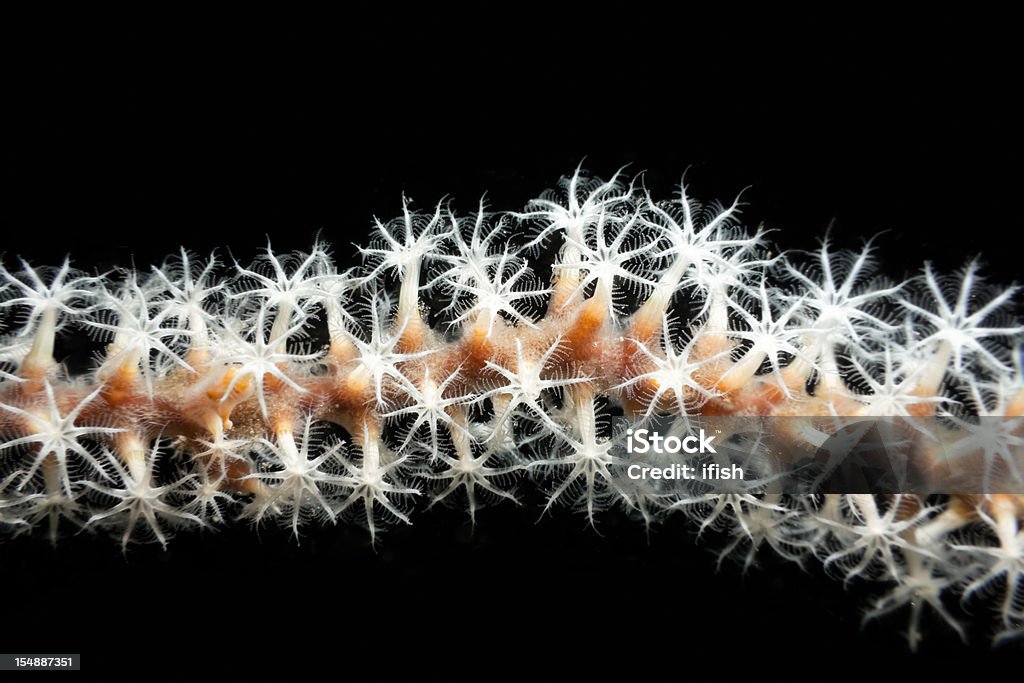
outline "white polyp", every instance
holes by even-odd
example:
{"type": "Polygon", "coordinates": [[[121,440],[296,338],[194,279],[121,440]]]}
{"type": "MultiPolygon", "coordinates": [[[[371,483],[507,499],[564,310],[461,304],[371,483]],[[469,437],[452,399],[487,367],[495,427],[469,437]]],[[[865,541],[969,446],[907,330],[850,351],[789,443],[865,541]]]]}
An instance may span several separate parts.
{"type": "Polygon", "coordinates": [[[380,449],[379,436],[364,425],[364,433],[360,443],[363,455],[361,464],[362,478],[369,484],[375,484],[380,482],[380,449]]]}
{"type": "Polygon", "coordinates": [[[827,391],[843,391],[845,387],[838,365],[835,346],[833,343],[825,342],[819,360],[819,365],[818,367],[821,387],[827,391]]]}
{"type": "Polygon", "coordinates": [[[680,253],[673,261],[671,265],[660,277],[648,301],[652,308],[661,313],[666,311],[687,270],[692,263],[692,259],[680,253]]]}
{"type": "Polygon", "coordinates": [[[53,306],[47,306],[41,316],[39,324],[35,332],[31,348],[23,361],[23,365],[49,365],[53,363],[53,355],[58,317],[58,310],[53,306]]]}
{"type": "MultiPolygon", "coordinates": [[[[44,479],[44,483],[47,499],[51,501],[57,501],[62,499],[65,495],[60,469],[54,455],[49,455],[45,459],[41,466],[44,479]]],[[[49,516],[49,532],[52,543],[56,543],[58,529],[59,515],[51,513],[49,516]]]]}
{"type": "Polygon", "coordinates": [[[421,258],[417,256],[409,259],[404,269],[403,277],[400,288],[397,316],[395,323],[397,327],[402,327],[419,315],[419,302],[418,295],[420,286],[421,258]]]}
{"type": "Polygon", "coordinates": [[[717,284],[707,293],[709,309],[709,314],[707,324],[705,328],[709,333],[727,333],[729,330],[729,312],[727,291],[725,285],[717,284]]]}
{"type": "Polygon", "coordinates": [[[993,516],[997,523],[997,534],[1000,544],[1004,548],[1010,548],[1018,543],[1017,538],[1019,531],[1019,526],[1016,509],[1012,501],[1006,496],[999,496],[993,502],[993,516]]]}
{"type": "Polygon", "coordinates": [[[208,344],[208,328],[202,310],[195,307],[191,307],[188,313],[188,328],[192,333],[190,337],[192,348],[205,348],[208,344]]]}
{"type": "Polygon", "coordinates": [[[933,547],[937,545],[950,533],[966,525],[969,521],[963,514],[953,509],[948,509],[924,523],[915,530],[914,535],[915,540],[922,546],[933,547]]]}
{"type": "Polygon", "coordinates": [[[125,345],[123,340],[119,334],[107,348],[106,358],[101,366],[101,375],[108,377],[112,373],[123,367],[127,367],[138,369],[139,365],[142,360],[142,350],[136,345],[125,345]]]}
{"type": "Polygon", "coordinates": [[[292,470],[297,469],[302,463],[302,457],[295,441],[294,434],[290,426],[282,425],[277,428],[276,433],[277,444],[279,448],[277,454],[281,459],[286,470],[292,470]]]}
{"type": "Polygon", "coordinates": [[[869,527],[878,526],[881,521],[875,500],[872,494],[854,494],[849,496],[851,502],[860,514],[864,521],[865,526],[869,527]]]}
{"type": "Polygon", "coordinates": [[[564,278],[574,283],[579,282],[582,278],[581,270],[574,266],[582,266],[584,262],[583,253],[577,245],[585,244],[586,240],[583,229],[586,222],[582,217],[568,223],[566,227],[566,237],[559,253],[558,263],[569,268],[559,270],[564,278]]]}
{"type": "Polygon", "coordinates": [[[925,368],[921,374],[917,384],[917,391],[923,395],[935,395],[939,391],[952,358],[953,350],[948,340],[942,340],[926,363],[925,368]]]}
{"type": "Polygon", "coordinates": [[[326,311],[327,323],[329,337],[332,343],[344,338],[347,342],[347,336],[345,328],[345,317],[340,303],[334,297],[326,297],[323,303],[326,311]]]}
{"type": "Polygon", "coordinates": [[[149,471],[147,464],[147,457],[148,449],[139,435],[132,432],[125,432],[118,435],[116,451],[117,455],[126,466],[133,481],[142,482],[148,479],[149,471]]]}
{"type": "Polygon", "coordinates": [[[726,381],[730,387],[740,387],[745,385],[754,377],[769,354],[765,351],[754,351],[746,354],[737,362],[731,367],[723,377],[723,381],[726,381]]]}
{"type": "MultiPolygon", "coordinates": [[[[287,336],[291,328],[291,321],[293,310],[292,304],[286,301],[282,301],[279,305],[273,322],[268,341],[268,345],[272,347],[277,353],[282,353],[286,352],[287,336]]],[[[264,330],[257,330],[256,333],[262,335],[264,330]]]]}
{"type": "Polygon", "coordinates": [[[634,316],[634,324],[660,330],[662,320],[667,313],[673,297],[680,284],[685,273],[691,262],[689,258],[679,255],[668,269],[661,274],[650,295],[634,316]]]}

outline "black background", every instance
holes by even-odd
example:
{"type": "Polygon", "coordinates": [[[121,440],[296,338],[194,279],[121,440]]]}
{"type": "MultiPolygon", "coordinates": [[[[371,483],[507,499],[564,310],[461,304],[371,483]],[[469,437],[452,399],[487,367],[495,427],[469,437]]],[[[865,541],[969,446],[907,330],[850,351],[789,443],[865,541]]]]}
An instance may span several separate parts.
{"type": "MultiPolygon", "coordinates": [[[[1010,17],[959,11],[898,16],[868,8],[824,14],[669,11],[634,3],[564,9],[518,4],[505,9],[368,6],[356,3],[337,16],[47,17],[5,22],[2,253],[52,264],[69,252],[83,269],[156,263],[181,244],[199,252],[226,248],[244,262],[271,238],[276,249],[308,248],[319,233],[344,261],[367,238],[371,217],[396,215],[403,191],[424,207],[447,195],[468,212],[485,190],[494,208],[516,210],[586,158],[585,167],[606,176],[627,162],[659,196],[668,197],[686,167],[694,196],[730,200],[745,185],[746,222],[781,229],[775,239],[787,248],[813,248],[831,222],[837,242],[851,247],[882,230],[883,268],[896,278],[931,259],[948,271],[980,251],[995,282],[1018,277],[1021,159],[1018,51],[1010,17]]],[[[466,664],[473,657],[548,671],[537,659],[550,656],[574,666],[624,664],[639,672],[660,662],[685,675],[705,656],[727,673],[793,670],[813,660],[840,665],[906,657],[905,612],[860,630],[860,612],[870,594],[769,559],[746,576],[728,563],[716,573],[714,555],[677,519],[650,535],[615,513],[602,518],[597,535],[568,510],[542,520],[534,505],[483,511],[474,532],[460,511],[419,512],[412,528],[391,529],[375,552],[359,528],[324,528],[296,543],[274,529],[176,537],[167,552],[143,546],[123,556],[117,542],[79,536],[53,550],[42,540],[20,538],[0,544],[0,651],[83,652],[88,670],[154,661],[182,667],[200,658],[224,669],[293,661],[408,663],[426,672],[485,673],[466,664]]],[[[984,659],[1012,654],[988,651],[989,615],[981,613],[965,648],[934,619],[916,666],[948,655],[984,659]]]]}

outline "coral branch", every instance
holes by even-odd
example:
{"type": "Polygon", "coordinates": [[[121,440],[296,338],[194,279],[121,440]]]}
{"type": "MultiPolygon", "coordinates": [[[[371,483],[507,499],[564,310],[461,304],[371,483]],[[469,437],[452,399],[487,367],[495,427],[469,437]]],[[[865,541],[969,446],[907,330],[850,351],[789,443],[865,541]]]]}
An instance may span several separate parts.
{"type": "MultiPolygon", "coordinates": [[[[958,591],[966,602],[994,592],[998,639],[1007,641],[1024,630],[1024,553],[1022,325],[998,319],[1018,291],[1013,287],[983,293],[977,261],[949,280],[926,266],[921,276],[900,284],[873,276],[878,247],[872,240],[858,252],[839,251],[827,239],[806,261],[794,254],[770,256],[765,231],[750,232],[739,223],[740,204],[700,206],[681,183],[676,201],[658,202],[619,172],[606,182],[578,170],[518,213],[478,211],[459,217],[446,202],[421,215],[403,198],[401,218],[376,224],[362,267],[342,272],[322,243],[299,255],[266,251],[255,264],[224,272],[214,257],[203,262],[185,251],[146,274],[129,270],[90,278],[70,268],[0,270],[0,309],[19,324],[0,346],[0,525],[16,535],[44,525],[55,541],[63,527],[110,528],[123,544],[146,538],[165,544],[173,529],[222,525],[236,518],[284,524],[297,538],[304,525],[359,518],[375,541],[387,522],[410,522],[415,501],[463,502],[474,522],[484,504],[518,499],[521,483],[535,482],[546,511],[561,503],[579,511],[596,527],[605,508],[620,507],[648,526],[680,510],[695,518],[701,531],[720,530],[746,567],[763,551],[802,563],[815,557],[846,581],[882,581],[893,585],[868,613],[871,618],[911,606],[910,645],[917,646],[924,605],[961,633],[942,597],[958,591]],[[651,466],[627,445],[634,431],[667,424],[678,442],[707,416],[812,416],[812,421],[770,433],[768,445],[785,463],[796,463],[829,443],[829,425],[863,417],[942,418],[902,466],[911,472],[980,474],[985,489],[922,494],[854,491],[797,496],[780,489],[779,472],[754,461],[751,478],[718,486],[636,482],[624,474],[633,466],[651,466]],[[74,377],[53,355],[57,337],[89,329],[107,344],[91,371],[74,377]],[[545,288],[530,258],[548,245],[557,250],[545,288]],[[989,490],[995,480],[1023,485],[1013,492],[989,490]]],[[[720,473],[736,463],[719,456],[660,463],[720,473]]],[[[718,433],[719,444],[748,436],[718,433]]]]}

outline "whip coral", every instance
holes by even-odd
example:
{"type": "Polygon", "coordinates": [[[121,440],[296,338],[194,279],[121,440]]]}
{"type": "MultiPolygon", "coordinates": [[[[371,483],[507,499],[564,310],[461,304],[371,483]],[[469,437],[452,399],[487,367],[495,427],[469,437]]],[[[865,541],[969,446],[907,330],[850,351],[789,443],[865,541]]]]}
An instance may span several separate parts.
{"type": "Polygon", "coordinates": [[[284,524],[300,539],[306,525],[359,519],[375,541],[386,523],[408,522],[417,503],[462,503],[474,521],[482,505],[514,501],[526,485],[543,490],[546,510],[567,505],[597,526],[601,510],[619,506],[649,526],[676,512],[728,538],[721,556],[737,556],[749,567],[758,552],[772,551],[800,564],[816,559],[841,579],[888,583],[867,618],[908,607],[910,646],[916,646],[925,607],[960,632],[946,597],[992,603],[998,642],[1024,633],[1024,485],[1020,468],[1024,433],[1023,327],[1005,321],[1017,288],[989,289],[974,262],[950,278],[925,265],[921,275],[901,283],[877,275],[874,241],[853,253],[834,249],[828,238],[809,254],[774,253],[766,231],[749,231],[739,223],[740,203],[699,205],[681,182],[676,199],[656,202],[636,178],[596,179],[579,169],[519,212],[456,213],[448,202],[419,213],[404,199],[400,218],[376,224],[361,267],[339,271],[325,243],[305,253],[276,253],[271,246],[250,266],[185,252],[147,273],[128,269],[100,275],[24,264],[0,271],[4,316],[13,327],[0,343],[0,528],[15,534],[41,527],[56,541],[65,527],[111,531],[123,544],[148,539],[166,544],[171,531],[243,521],[284,524]],[[830,449],[852,418],[906,419],[911,426],[885,435],[918,440],[900,467],[924,477],[930,489],[793,491],[784,484],[778,462],[796,465],[830,449]],[[718,423],[719,444],[732,443],[732,456],[638,454],[626,446],[633,429],[661,427],[677,439],[712,418],[780,419],[755,438],[718,423]],[[720,473],[738,451],[748,474],[742,481],[644,481],[626,475],[632,465],[685,465],[720,473]],[[106,344],[89,372],[73,373],[53,356],[59,337],[87,332],[106,344]]]}

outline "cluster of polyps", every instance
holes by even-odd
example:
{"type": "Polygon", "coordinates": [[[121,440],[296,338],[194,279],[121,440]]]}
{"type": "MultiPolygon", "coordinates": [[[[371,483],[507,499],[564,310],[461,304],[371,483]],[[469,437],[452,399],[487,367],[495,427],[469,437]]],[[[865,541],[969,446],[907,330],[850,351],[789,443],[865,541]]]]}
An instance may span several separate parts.
{"type": "MultiPolygon", "coordinates": [[[[578,171],[518,213],[455,214],[446,204],[421,214],[404,205],[401,217],[377,226],[360,268],[339,272],[323,244],[306,254],[267,254],[226,276],[213,257],[203,261],[185,252],[147,274],[131,270],[91,277],[69,268],[2,270],[3,307],[13,328],[0,347],[4,369],[0,386],[0,525],[16,533],[42,524],[55,540],[62,525],[113,529],[125,544],[138,537],[165,541],[170,528],[213,526],[240,518],[282,521],[298,535],[301,524],[358,516],[374,536],[381,522],[402,520],[417,499],[463,501],[472,517],[484,501],[514,500],[524,483],[537,482],[548,503],[575,506],[593,523],[599,510],[620,505],[648,524],[679,510],[729,538],[723,554],[738,553],[748,564],[766,547],[799,563],[815,557],[844,578],[882,580],[890,589],[868,613],[872,616],[911,606],[910,644],[917,644],[921,609],[927,604],[959,631],[942,597],[995,593],[1000,640],[1019,634],[1024,620],[1024,498],[1012,495],[953,495],[925,500],[909,495],[784,496],[759,480],[726,493],[632,487],[619,471],[632,459],[608,416],[620,413],[633,428],[665,415],[977,415],[1015,417],[1024,414],[1020,329],[993,322],[1016,290],[985,291],[973,262],[954,278],[941,278],[928,267],[914,280],[899,284],[872,278],[872,243],[856,253],[836,252],[826,242],[801,263],[769,252],[764,232],[752,234],[737,223],[738,206],[697,206],[682,185],[677,200],[656,203],[636,181],[589,179],[578,171]],[[74,377],[53,358],[56,338],[88,329],[108,343],[90,373],[74,377]],[[548,288],[541,285],[530,263],[546,249],[557,250],[548,288]]],[[[962,467],[1007,468],[1022,437],[1014,422],[1000,440],[962,453],[962,467]]]]}

